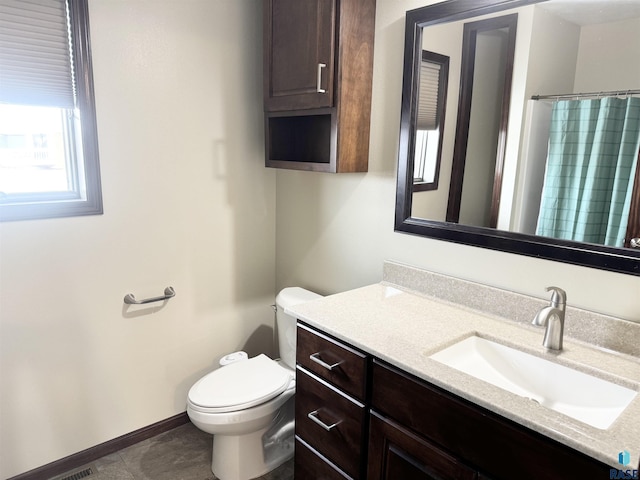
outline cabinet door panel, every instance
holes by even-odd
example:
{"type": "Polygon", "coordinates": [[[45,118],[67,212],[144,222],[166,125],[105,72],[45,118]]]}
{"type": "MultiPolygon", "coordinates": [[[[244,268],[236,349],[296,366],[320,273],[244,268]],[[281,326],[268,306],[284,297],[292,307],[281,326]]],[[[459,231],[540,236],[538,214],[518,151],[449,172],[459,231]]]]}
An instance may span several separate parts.
{"type": "Polygon", "coordinates": [[[267,111],[292,110],[329,107],[333,105],[334,46],[335,38],[336,0],[267,0],[265,4],[265,107],[267,111]]]}
{"type": "Polygon", "coordinates": [[[394,423],[372,412],[370,419],[370,438],[369,445],[368,480],[476,480],[476,475],[474,471],[462,464],[458,460],[435,447],[428,442],[394,423]]]}

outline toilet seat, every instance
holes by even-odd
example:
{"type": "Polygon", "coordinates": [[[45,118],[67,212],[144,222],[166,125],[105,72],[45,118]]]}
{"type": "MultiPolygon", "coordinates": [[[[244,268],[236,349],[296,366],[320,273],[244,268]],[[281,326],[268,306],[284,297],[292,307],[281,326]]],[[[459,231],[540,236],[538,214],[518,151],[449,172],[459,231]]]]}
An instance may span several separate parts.
{"type": "Polygon", "coordinates": [[[261,354],[250,359],[233,363],[220,368],[206,375],[193,385],[188,394],[188,400],[191,408],[202,413],[218,413],[240,411],[264,403],[281,394],[294,382],[294,376],[292,372],[281,366],[264,354],[261,354]]]}

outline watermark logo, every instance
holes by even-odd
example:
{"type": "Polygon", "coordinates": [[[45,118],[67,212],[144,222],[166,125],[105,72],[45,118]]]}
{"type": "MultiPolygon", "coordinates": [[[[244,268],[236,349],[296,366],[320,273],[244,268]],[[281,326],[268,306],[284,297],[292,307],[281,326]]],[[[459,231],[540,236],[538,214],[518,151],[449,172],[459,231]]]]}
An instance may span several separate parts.
{"type": "Polygon", "coordinates": [[[618,453],[618,461],[621,465],[625,466],[629,465],[630,461],[630,452],[629,452],[625,450],[623,451],[618,453]]]}
{"type": "MultiPolygon", "coordinates": [[[[615,469],[611,468],[610,471],[610,475],[609,479],[640,479],[639,475],[638,470],[634,469],[627,469],[623,470],[619,469],[615,469]]],[[[626,449],[618,453],[618,463],[625,467],[631,463],[631,458],[630,453],[626,449]]]]}

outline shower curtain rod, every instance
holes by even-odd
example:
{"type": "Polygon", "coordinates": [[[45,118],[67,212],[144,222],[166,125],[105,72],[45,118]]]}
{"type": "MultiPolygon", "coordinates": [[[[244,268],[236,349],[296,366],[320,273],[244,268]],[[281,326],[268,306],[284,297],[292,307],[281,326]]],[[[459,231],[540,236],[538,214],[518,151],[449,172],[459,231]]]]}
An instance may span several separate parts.
{"type": "Polygon", "coordinates": [[[581,97],[606,97],[610,96],[633,95],[640,95],[640,90],[620,90],[618,91],[604,91],[600,92],[578,93],[565,94],[547,95],[534,95],[530,98],[533,100],[541,100],[550,99],[554,100],[567,99],[581,97]]]}

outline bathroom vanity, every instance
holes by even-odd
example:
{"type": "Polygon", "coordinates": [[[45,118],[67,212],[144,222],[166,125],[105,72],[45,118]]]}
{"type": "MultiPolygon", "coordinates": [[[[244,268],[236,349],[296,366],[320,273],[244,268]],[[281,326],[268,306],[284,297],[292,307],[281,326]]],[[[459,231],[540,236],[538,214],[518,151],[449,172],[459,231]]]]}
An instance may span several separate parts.
{"type": "MultiPolygon", "coordinates": [[[[544,301],[389,263],[385,264],[384,282],[290,308],[290,313],[298,318],[296,417],[296,478],[357,479],[538,479],[609,478],[610,470],[632,470],[638,468],[640,449],[640,396],[636,394],[608,428],[598,428],[457,370],[429,357],[469,336],[480,336],[625,387],[637,393],[640,388],[640,360],[633,346],[620,346],[624,353],[607,350],[615,345],[590,345],[579,339],[566,337],[563,351],[552,354],[541,346],[543,331],[518,320],[531,317],[544,301]],[[451,300],[463,290],[485,305],[484,311],[451,300]],[[502,319],[491,309],[514,309],[525,311],[502,319]],[[629,452],[629,464],[619,464],[619,452],[629,452]],[[450,299],[428,296],[444,292],[450,299]]],[[[589,330],[589,313],[569,308],[566,323],[583,322],[589,330]]],[[[638,340],[640,326],[624,324],[628,334],[638,340]]],[[[600,323],[616,320],[602,317],[600,323]]]]}

